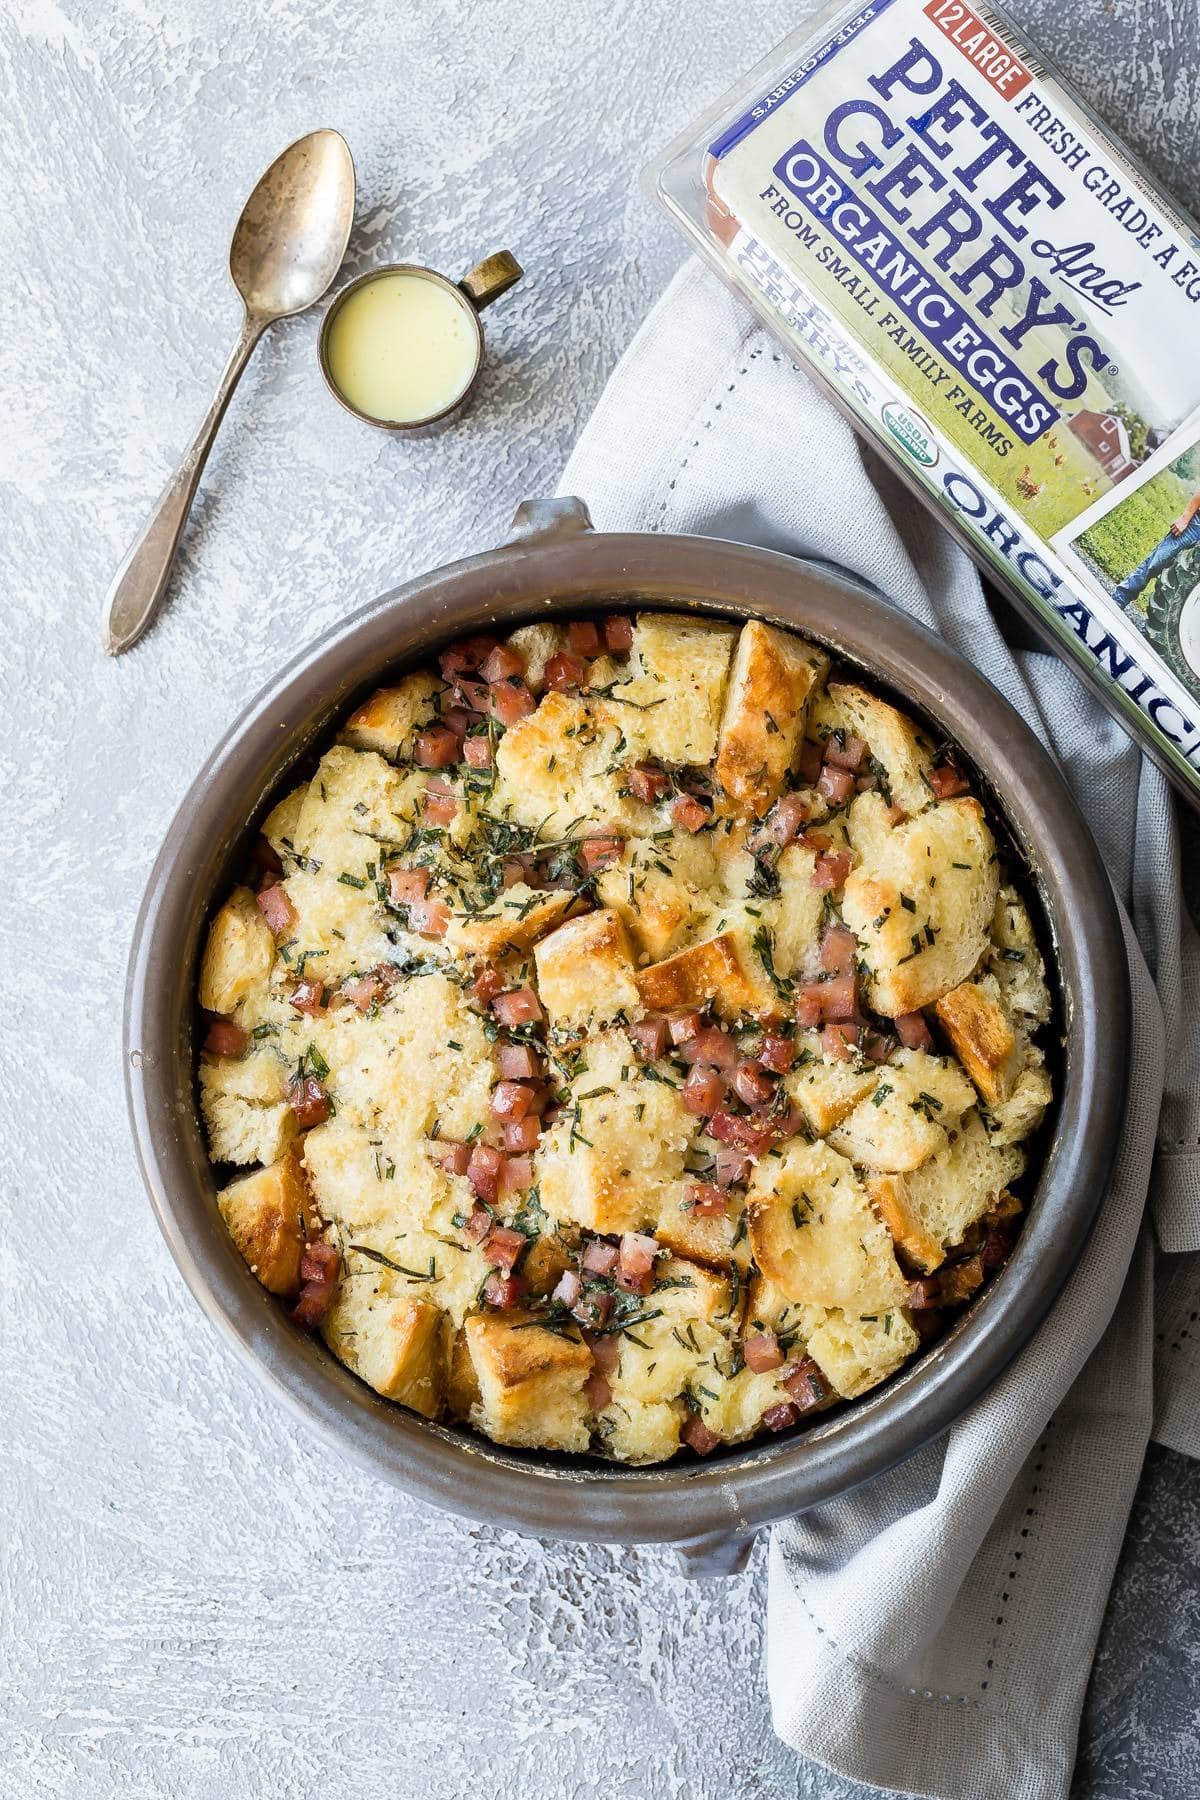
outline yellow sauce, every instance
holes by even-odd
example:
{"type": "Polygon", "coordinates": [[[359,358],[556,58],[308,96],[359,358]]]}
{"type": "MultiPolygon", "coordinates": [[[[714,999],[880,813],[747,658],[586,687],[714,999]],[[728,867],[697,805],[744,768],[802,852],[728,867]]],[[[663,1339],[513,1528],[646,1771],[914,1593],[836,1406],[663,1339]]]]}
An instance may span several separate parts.
{"type": "Polygon", "coordinates": [[[431,277],[408,271],[384,273],[355,290],[334,315],[326,338],[326,362],[333,383],[354,409],[387,423],[414,423],[437,416],[463,396],[474,375],[478,352],[478,334],[468,303],[431,277]]]}

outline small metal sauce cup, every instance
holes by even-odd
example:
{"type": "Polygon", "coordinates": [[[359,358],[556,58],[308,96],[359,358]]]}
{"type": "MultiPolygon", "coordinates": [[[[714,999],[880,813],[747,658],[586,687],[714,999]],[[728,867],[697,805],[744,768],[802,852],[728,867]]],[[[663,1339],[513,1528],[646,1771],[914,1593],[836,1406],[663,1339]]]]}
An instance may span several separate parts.
{"type": "Polygon", "coordinates": [[[474,391],[484,362],[485,341],[478,313],[518,283],[525,271],[507,249],[486,257],[456,283],[433,269],[417,264],[387,264],[371,269],[351,282],[336,296],[325,313],[318,340],[318,356],[325,385],[342,407],[364,423],[389,431],[420,431],[443,421],[463,407],[474,391]],[[334,321],[348,299],[361,288],[378,279],[397,274],[413,275],[435,282],[456,299],[474,331],[476,346],[474,365],[468,381],[455,398],[440,411],[415,420],[397,421],[381,419],[359,409],[346,397],[332,376],[328,358],[329,338],[334,321]]]}

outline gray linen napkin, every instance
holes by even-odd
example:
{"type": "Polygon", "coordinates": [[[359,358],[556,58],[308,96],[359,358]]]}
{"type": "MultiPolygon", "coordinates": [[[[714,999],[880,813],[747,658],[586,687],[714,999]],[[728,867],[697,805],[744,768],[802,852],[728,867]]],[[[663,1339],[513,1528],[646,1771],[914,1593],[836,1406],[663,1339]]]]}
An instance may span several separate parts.
{"type": "Polygon", "coordinates": [[[1052,745],[1099,840],[1124,914],[1135,1012],[1130,1098],[1115,1179],[1078,1270],[1034,1340],[988,1393],[941,1439],[875,1483],[776,1528],[770,1554],[768,1680],[777,1732],[800,1753],[856,1779],[941,1800],[1050,1799],[1066,1795],[1093,1649],[1157,1404],[1161,1440],[1200,1455],[1200,948],[1181,901],[1177,823],[1165,781],[1055,656],[1010,648],[987,608],[973,565],[732,296],[696,264],[685,265],[618,366],[563,475],[562,491],[584,496],[599,527],[700,533],[833,560],[865,577],[975,663],[1052,745]]]}

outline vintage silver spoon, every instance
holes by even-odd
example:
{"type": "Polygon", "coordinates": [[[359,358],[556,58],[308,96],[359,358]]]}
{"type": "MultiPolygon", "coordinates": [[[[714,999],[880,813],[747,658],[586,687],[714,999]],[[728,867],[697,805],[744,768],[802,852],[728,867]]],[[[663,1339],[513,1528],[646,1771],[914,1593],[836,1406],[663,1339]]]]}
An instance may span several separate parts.
{"type": "Polygon", "coordinates": [[[206,459],[235,387],[261,335],[272,322],[310,308],[329,288],[343,260],[353,219],[355,192],[354,166],[347,144],[337,131],[323,128],[298,139],[272,163],[249,196],[233,235],[229,259],[229,274],[246,307],[241,332],[201,427],[149,519],[120,566],[105,601],[103,644],[108,654],[118,655],[136,642],[154,619],[167,589],[176,551],[206,459]]]}

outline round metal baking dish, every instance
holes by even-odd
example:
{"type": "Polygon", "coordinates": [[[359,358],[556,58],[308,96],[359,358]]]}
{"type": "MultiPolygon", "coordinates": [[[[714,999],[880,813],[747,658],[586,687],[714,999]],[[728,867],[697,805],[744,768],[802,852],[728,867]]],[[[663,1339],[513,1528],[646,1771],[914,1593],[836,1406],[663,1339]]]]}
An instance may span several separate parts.
{"type": "Polygon", "coordinates": [[[580,501],[527,502],[506,545],[414,580],[374,601],[300,656],[258,696],[212,754],[180,808],[153,869],[135,930],[128,980],[124,1046],[128,1105],[145,1182],[171,1253],[203,1309],[278,1399],[338,1446],[421,1499],[483,1520],[540,1534],[600,1542],[674,1541],[701,1569],[734,1568],[756,1529],[870,1479],[947,1428],[999,1373],[1035,1331],[1079,1256],[1106,1187],[1124,1106],[1129,1032],[1128,966],[1116,904],[1098,850],[1051,756],[1012,707],[975,671],[926,630],[849,576],[754,547],[683,536],[595,533],[580,501]],[[196,1107],[193,1036],[195,971],[204,925],[269,797],[339,714],[390,671],[418,661],[455,635],[605,605],[661,604],[760,619],[813,636],[925,714],[973,763],[1028,870],[1028,884],[1040,906],[1060,995],[1062,1034],[1057,1105],[1023,1229],[1008,1263],[943,1340],[880,1389],[794,1435],[664,1467],[633,1469],[504,1449],[463,1430],[431,1424],[373,1394],[316,1341],[299,1333],[245,1267],[222,1226],[196,1107]]]}

